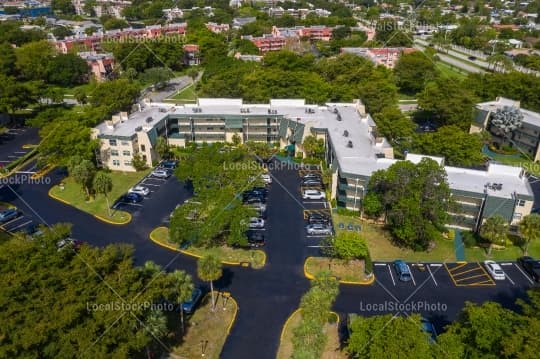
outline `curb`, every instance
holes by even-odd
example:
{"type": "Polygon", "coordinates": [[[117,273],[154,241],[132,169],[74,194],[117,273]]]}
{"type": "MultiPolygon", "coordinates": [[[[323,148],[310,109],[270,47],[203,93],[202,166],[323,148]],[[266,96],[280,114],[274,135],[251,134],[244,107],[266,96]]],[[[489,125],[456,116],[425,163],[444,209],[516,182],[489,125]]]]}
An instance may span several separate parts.
{"type": "Polygon", "coordinates": [[[229,296],[229,300],[231,300],[235,303],[236,307],[233,317],[231,321],[231,322],[227,328],[227,335],[229,335],[232,328],[236,321],[237,315],[239,310],[239,306],[236,300],[231,296],[229,296]]]}
{"type": "MultiPolygon", "coordinates": [[[[101,221],[109,224],[118,225],[124,225],[130,223],[132,219],[132,217],[128,212],[124,212],[128,215],[128,220],[124,222],[114,222],[107,219],[98,215],[95,215],[91,214],[93,217],[101,221]]],[[[71,206],[80,210],[80,209],[76,207],[69,202],[56,196],[51,193],[53,189],[56,186],[54,186],[50,188],[48,192],[48,196],[64,204],[71,206]]],[[[82,212],[90,214],[91,213],[81,210],[82,212]]]]}
{"type": "Polygon", "coordinates": [[[288,326],[294,315],[295,315],[302,310],[299,308],[298,308],[292,313],[291,313],[283,325],[280,337],[280,344],[283,340],[283,338],[286,330],[288,326]]]}
{"type": "MultiPolygon", "coordinates": [[[[160,246],[171,250],[176,251],[188,256],[199,259],[204,256],[197,254],[179,248],[175,246],[163,243],[155,239],[152,235],[154,231],[160,228],[169,228],[162,226],[160,226],[155,228],[150,232],[149,237],[151,241],[160,246]]],[[[226,265],[235,266],[239,266],[246,267],[245,262],[239,262],[223,261],[222,259],[221,263],[226,265]]],[[[266,263],[266,254],[264,251],[260,251],[264,256],[263,264],[264,263],[263,267],[259,268],[254,268],[255,269],[262,269],[266,263]]],[[[249,267],[253,268],[251,265],[250,263],[249,267]]]]}
{"type": "Polygon", "coordinates": [[[53,165],[48,165],[50,166],[47,166],[42,170],[38,172],[37,172],[30,177],[32,179],[38,179],[44,176],[54,169],[57,166],[53,165]]]}
{"type": "MultiPolygon", "coordinates": [[[[365,281],[360,282],[358,281],[346,281],[338,279],[339,284],[356,285],[372,285],[375,281],[375,275],[372,273],[371,277],[365,281]]],[[[309,259],[312,258],[319,258],[317,257],[307,257],[304,262],[303,271],[304,269],[304,275],[307,279],[311,280],[315,279],[315,276],[307,271],[307,264],[309,259]]]]}

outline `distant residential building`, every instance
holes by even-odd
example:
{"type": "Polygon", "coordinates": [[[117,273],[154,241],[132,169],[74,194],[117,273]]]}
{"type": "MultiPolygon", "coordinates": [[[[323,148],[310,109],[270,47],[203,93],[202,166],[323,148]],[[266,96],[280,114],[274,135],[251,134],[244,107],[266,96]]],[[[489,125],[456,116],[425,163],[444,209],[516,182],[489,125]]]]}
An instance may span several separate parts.
{"type": "Polygon", "coordinates": [[[286,38],[282,37],[276,37],[268,34],[261,37],[246,36],[242,36],[242,38],[250,41],[258,48],[260,53],[264,53],[272,51],[279,51],[285,48],[287,42],[286,38]]]}
{"type": "Polygon", "coordinates": [[[522,152],[526,153],[535,161],[540,161],[540,113],[520,108],[520,102],[502,97],[497,97],[495,101],[491,101],[480,103],[475,106],[475,117],[470,129],[470,133],[477,133],[483,130],[489,131],[492,135],[493,141],[501,145],[517,148],[522,152]],[[503,134],[491,125],[492,115],[499,109],[516,108],[523,114],[522,126],[509,133],[503,134]]]}
{"type": "Polygon", "coordinates": [[[230,28],[229,24],[219,24],[211,22],[205,24],[208,30],[209,30],[214,33],[218,33],[226,32],[230,30],[230,28]]]}
{"type": "Polygon", "coordinates": [[[180,19],[184,17],[184,12],[183,10],[176,7],[174,8],[168,9],[164,9],[162,10],[168,21],[173,21],[176,19],[180,19]]]}
{"type": "Polygon", "coordinates": [[[66,53],[73,49],[88,51],[100,51],[102,42],[120,42],[141,41],[157,38],[163,36],[171,36],[176,35],[184,37],[187,27],[186,23],[176,23],[178,24],[158,25],[149,26],[139,29],[135,29],[131,28],[119,30],[112,30],[104,32],[97,32],[91,35],[82,34],[77,36],[71,36],[59,41],[55,41],[54,44],[57,50],[62,53],[66,53]]]}
{"type": "Polygon", "coordinates": [[[308,27],[302,26],[298,26],[290,28],[279,28],[273,25],[272,30],[272,35],[275,37],[288,37],[307,38],[311,40],[328,41],[330,40],[332,36],[333,28],[324,26],[312,26],[308,27]]]}
{"type": "Polygon", "coordinates": [[[239,60],[246,61],[261,62],[263,58],[263,56],[258,55],[254,55],[242,54],[238,52],[236,53],[235,53],[234,57],[239,60]]]}
{"type": "Polygon", "coordinates": [[[410,53],[416,51],[414,48],[403,48],[399,47],[393,48],[349,48],[341,48],[341,53],[348,53],[352,54],[366,58],[370,60],[376,65],[382,65],[388,68],[392,69],[395,65],[398,60],[403,53],[410,53]]]}
{"type": "Polygon", "coordinates": [[[100,82],[112,78],[114,73],[115,60],[113,55],[110,53],[82,52],[79,52],[78,55],[85,60],[88,64],[90,68],[92,74],[96,81],[100,82]]]}
{"type": "Polygon", "coordinates": [[[198,45],[194,44],[187,44],[183,46],[184,54],[184,64],[190,66],[195,66],[200,64],[200,50],[198,45]]]}
{"type": "Polygon", "coordinates": [[[256,21],[256,17],[238,17],[233,19],[232,28],[235,29],[239,29],[243,27],[245,25],[256,21]]]}

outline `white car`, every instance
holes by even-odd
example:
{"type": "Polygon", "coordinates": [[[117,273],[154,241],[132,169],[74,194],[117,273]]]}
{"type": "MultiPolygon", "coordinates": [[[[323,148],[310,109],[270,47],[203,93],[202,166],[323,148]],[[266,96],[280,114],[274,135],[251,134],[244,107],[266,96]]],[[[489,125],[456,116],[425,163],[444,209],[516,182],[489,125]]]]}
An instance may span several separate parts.
{"type": "Polygon", "coordinates": [[[255,217],[252,217],[251,219],[250,217],[249,228],[253,229],[258,228],[264,228],[265,223],[264,219],[259,218],[255,217]]]}
{"type": "Polygon", "coordinates": [[[324,192],[317,190],[304,190],[303,195],[302,194],[303,199],[321,200],[326,199],[326,195],[324,192]]]}
{"type": "Polygon", "coordinates": [[[261,178],[264,182],[266,184],[270,184],[272,183],[272,179],[270,175],[268,174],[263,174],[262,173],[261,178]]]}
{"type": "Polygon", "coordinates": [[[142,186],[138,185],[129,189],[128,193],[135,193],[139,194],[143,196],[147,196],[150,192],[149,188],[142,186]]]}
{"type": "Polygon", "coordinates": [[[328,225],[318,223],[316,224],[310,224],[306,226],[306,230],[308,235],[332,235],[332,229],[333,228],[328,225]]]}
{"type": "Polygon", "coordinates": [[[150,174],[154,177],[161,178],[168,178],[172,175],[171,174],[168,170],[160,169],[156,169],[150,174]]]}
{"type": "Polygon", "coordinates": [[[490,274],[495,280],[505,280],[505,274],[500,265],[494,261],[490,260],[487,260],[483,262],[487,270],[490,274]]]}

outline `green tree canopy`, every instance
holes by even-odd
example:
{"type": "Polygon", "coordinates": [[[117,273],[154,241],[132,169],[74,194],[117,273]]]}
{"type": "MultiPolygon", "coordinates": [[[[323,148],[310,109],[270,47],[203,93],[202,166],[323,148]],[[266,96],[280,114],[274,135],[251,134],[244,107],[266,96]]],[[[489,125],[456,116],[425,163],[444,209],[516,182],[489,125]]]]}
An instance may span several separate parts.
{"type": "Polygon", "coordinates": [[[416,51],[409,54],[402,54],[396,64],[394,71],[397,82],[397,86],[405,93],[410,94],[415,94],[423,89],[426,83],[427,82],[435,78],[437,74],[437,70],[433,61],[420,51],[416,51]]]}

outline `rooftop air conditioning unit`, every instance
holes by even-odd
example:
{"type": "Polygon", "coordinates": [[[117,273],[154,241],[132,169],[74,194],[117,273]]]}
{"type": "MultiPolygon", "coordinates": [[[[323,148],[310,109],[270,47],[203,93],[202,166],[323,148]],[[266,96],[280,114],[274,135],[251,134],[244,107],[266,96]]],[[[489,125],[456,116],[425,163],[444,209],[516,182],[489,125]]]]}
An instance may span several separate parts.
{"type": "Polygon", "coordinates": [[[342,121],[342,118],[340,114],[338,112],[337,117],[337,119],[338,121],[342,121]]]}
{"type": "Polygon", "coordinates": [[[347,146],[349,148],[353,148],[353,144],[352,141],[348,141],[347,146]]]}
{"type": "Polygon", "coordinates": [[[153,118],[151,117],[147,117],[146,119],[146,123],[149,123],[153,121],[153,118]]]}
{"type": "Polygon", "coordinates": [[[346,129],[343,133],[344,138],[345,137],[348,137],[349,135],[349,133],[346,129]]]}
{"type": "Polygon", "coordinates": [[[142,131],[142,126],[139,126],[135,128],[135,131],[138,132],[142,131]]]}

